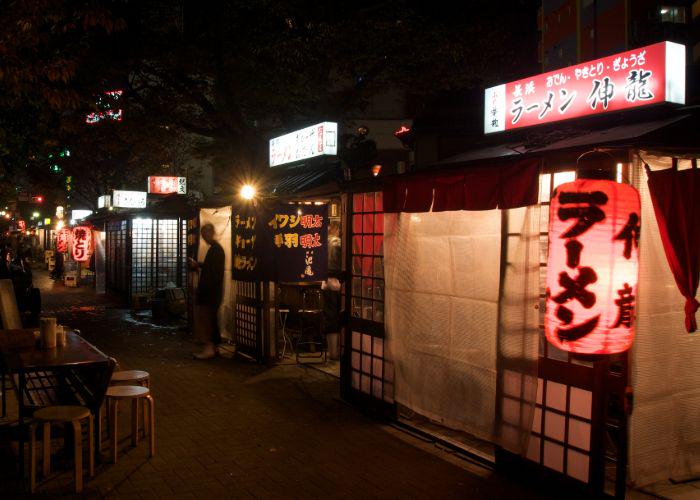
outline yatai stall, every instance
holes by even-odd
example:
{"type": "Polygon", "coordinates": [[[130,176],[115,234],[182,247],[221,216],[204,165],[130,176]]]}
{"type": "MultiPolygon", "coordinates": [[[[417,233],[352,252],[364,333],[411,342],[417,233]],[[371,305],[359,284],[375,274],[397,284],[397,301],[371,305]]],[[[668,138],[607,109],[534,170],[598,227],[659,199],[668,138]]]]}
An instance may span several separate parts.
{"type": "Polygon", "coordinates": [[[340,171],[337,159],[337,122],[322,122],[270,140],[270,170],[266,176],[257,179],[255,185],[245,185],[231,208],[232,272],[235,300],[233,314],[235,339],[239,351],[261,361],[294,356],[298,362],[305,353],[312,361],[325,363],[328,359],[327,353],[326,330],[337,332],[337,326],[333,329],[332,321],[325,321],[324,306],[329,304],[330,293],[322,289],[329,276],[340,277],[341,201],[336,178],[340,171]]]}
{"type": "Polygon", "coordinates": [[[673,105],[685,103],[685,47],[664,42],[485,90],[485,133],[500,132],[487,147],[475,148],[417,173],[386,177],[382,188],[356,189],[349,201],[349,237],[358,242],[346,250],[352,286],[345,303],[351,313],[345,333],[346,350],[343,389],[344,397],[383,410],[410,425],[438,428],[442,436],[461,435],[474,456],[510,471],[566,482],[575,490],[623,497],[627,486],[643,486],[665,478],[686,479],[700,473],[700,439],[695,428],[700,418],[700,393],[696,375],[700,366],[700,342],[694,334],[700,261],[700,221],[697,112],[673,105]],[[515,130],[542,124],[535,145],[515,130]],[[383,316],[364,315],[365,307],[382,307],[383,316]],[[566,126],[545,124],[578,117],[566,126]],[[382,287],[381,301],[373,291],[382,287]]]}

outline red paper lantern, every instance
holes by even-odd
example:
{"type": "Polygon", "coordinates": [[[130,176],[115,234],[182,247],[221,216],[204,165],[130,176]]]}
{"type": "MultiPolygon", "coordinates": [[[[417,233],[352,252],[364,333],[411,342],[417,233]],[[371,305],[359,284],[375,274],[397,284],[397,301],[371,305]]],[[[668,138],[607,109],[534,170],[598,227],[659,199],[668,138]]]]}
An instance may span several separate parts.
{"type": "Polygon", "coordinates": [[[92,235],[91,228],[87,226],[78,226],[72,229],[72,256],[74,261],[81,262],[89,261],[92,249],[92,235]]]}
{"type": "Polygon", "coordinates": [[[634,309],[637,293],[640,220],[640,200],[638,192],[631,186],[606,180],[579,179],[559,186],[550,204],[549,251],[546,282],[547,288],[545,331],[548,341],[560,349],[581,354],[612,354],[625,351],[630,347],[634,334],[634,309]]]}
{"type": "Polygon", "coordinates": [[[68,245],[69,239],[71,233],[70,229],[66,228],[62,228],[61,230],[57,232],[56,237],[56,248],[59,253],[67,253],[68,249],[68,245]]]}

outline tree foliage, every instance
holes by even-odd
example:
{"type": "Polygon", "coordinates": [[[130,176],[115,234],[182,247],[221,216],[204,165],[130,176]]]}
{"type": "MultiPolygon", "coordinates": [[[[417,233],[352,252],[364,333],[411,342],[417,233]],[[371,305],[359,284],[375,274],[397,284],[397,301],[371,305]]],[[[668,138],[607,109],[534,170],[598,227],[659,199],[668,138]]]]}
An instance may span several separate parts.
{"type": "Polygon", "coordinates": [[[469,88],[506,77],[515,70],[523,12],[535,12],[537,1],[499,2],[475,0],[458,3],[401,0],[341,2],[329,0],[221,0],[65,1],[37,0],[30,2],[0,0],[0,9],[7,13],[0,27],[0,161],[6,172],[17,172],[33,156],[32,169],[39,171],[47,150],[58,145],[69,145],[73,154],[64,169],[75,177],[76,195],[93,201],[99,192],[143,182],[146,172],[176,171],[189,155],[210,159],[226,175],[266,164],[266,140],[272,135],[316,121],[332,119],[342,122],[361,113],[373,95],[389,92],[416,95],[423,104],[443,90],[469,88]],[[95,96],[116,86],[123,90],[124,121],[85,125],[84,114],[95,109],[95,96]]]}

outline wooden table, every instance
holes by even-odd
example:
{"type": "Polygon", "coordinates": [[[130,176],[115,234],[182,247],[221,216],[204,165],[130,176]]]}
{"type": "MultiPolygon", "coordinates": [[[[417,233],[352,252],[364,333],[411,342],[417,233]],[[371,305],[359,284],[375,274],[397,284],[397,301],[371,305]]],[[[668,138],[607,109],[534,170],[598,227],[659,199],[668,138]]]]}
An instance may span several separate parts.
{"type": "MultiPolygon", "coordinates": [[[[11,349],[3,351],[6,369],[12,374],[19,407],[19,445],[20,475],[24,477],[24,442],[27,427],[25,421],[26,417],[38,408],[57,404],[77,404],[87,407],[96,419],[95,432],[98,439],[101,435],[101,423],[99,417],[99,410],[104,398],[115,363],[114,359],[109,357],[74,332],[68,332],[66,345],[50,349],[29,348],[11,349]]],[[[99,461],[98,446],[95,452],[99,461]]]]}

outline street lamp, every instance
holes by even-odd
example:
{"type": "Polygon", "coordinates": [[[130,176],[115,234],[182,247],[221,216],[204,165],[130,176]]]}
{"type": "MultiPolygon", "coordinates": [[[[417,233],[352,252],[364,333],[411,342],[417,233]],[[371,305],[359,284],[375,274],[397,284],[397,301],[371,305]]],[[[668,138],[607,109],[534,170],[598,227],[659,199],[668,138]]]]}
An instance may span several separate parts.
{"type": "Polygon", "coordinates": [[[251,200],[255,197],[256,193],[256,191],[255,187],[249,184],[244,184],[241,189],[240,192],[241,197],[247,200],[251,200]]]}

